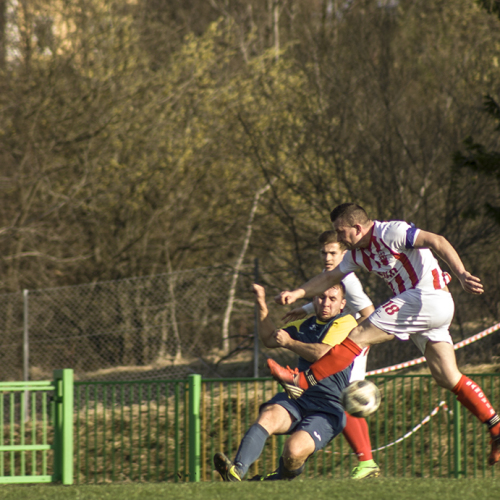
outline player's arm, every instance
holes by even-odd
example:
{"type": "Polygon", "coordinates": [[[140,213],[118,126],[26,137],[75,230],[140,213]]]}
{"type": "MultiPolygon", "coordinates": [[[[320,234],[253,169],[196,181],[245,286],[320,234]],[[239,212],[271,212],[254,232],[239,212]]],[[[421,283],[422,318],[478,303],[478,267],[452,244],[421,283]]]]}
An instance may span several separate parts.
{"type": "Polygon", "coordinates": [[[342,316],[332,324],[321,343],[309,344],[291,339],[286,330],[277,330],[275,334],[278,343],[282,346],[292,351],[300,356],[310,362],[314,362],[322,357],[334,346],[341,343],[349,334],[352,329],[357,325],[356,320],[350,315],[342,316]]]}
{"type": "Polygon", "coordinates": [[[356,320],[358,324],[359,324],[366,319],[375,311],[375,306],[374,308],[373,304],[360,310],[358,312],[361,316],[356,320]]]}
{"type": "Polygon", "coordinates": [[[273,322],[269,317],[269,313],[266,301],[265,289],[261,285],[253,284],[252,286],[252,290],[254,294],[259,316],[259,335],[264,345],[269,348],[280,347],[276,342],[273,335],[276,328],[273,322]]]}
{"type": "Polygon", "coordinates": [[[286,330],[279,329],[274,332],[274,337],[279,346],[288,349],[306,360],[313,363],[319,359],[331,349],[331,346],[323,343],[305,343],[292,339],[286,330]]]}
{"type": "Polygon", "coordinates": [[[309,303],[303,306],[295,308],[285,314],[281,319],[285,324],[294,321],[301,319],[309,315],[314,314],[314,308],[313,303],[309,303]]]}
{"type": "Polygon", "coordinates": [[[415,240],[413,248],[429,248],[440,258],[447,263],[453,273],[459,280],[465,291],[472,294],[480,294],[484,291],[480,279],[470,274],[466,269],[458,254],[451,244],[443,236],[429,232],[420,230],[415,240]]]}
{"type": "Polygon", "coordinates": [[[322,294],[326,290],[339,283],[344,278],[345,274],[341,272],[338,266],[330,271],[323,272],[310,280],[297,289],[292,291],[284,291],[274,298],[275,302],[281,305],[285,305],[294,303],[297,300],[304,297],[311,297],[322,294]]]}

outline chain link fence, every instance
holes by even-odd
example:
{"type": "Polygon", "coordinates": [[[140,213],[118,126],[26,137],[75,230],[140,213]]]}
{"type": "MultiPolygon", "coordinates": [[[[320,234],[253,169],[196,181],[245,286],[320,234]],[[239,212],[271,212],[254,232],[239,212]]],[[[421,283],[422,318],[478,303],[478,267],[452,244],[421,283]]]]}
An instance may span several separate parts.
{"type": "MultiPolygon", "coordinates": [[[[267,289],[271,317],[279,327],[284,310],[274,304],[271,297],[287,279],[258,269],[256,265],[243,267],[238,273],[228,267],[211,267],[151,276],[67,287],[27,291],[0,296],[0,381],[51,379],[53,369],[74,368],[76,380],[89,381],[116,381],[184,378],[191,373],[198,373],[206,377],[249,377],[269,374],[265,360],[269,355],[282,364],[296,366],[296,355],[284,349],[268,350],[255,342],[256,330],[254,300],[249,288],[259,274],[267,289]]],[[[371,370],[406,361],[421,355],[412,342],[389,342],[371,350],[367,368],[371,370]]],[[[497,362],[500,345],[498,334],[467,347],[467,352],[458,354],[459,364],[497,362]]],[[[491,325],[491,317],[468,324],[452,325],[451,331],[455,341],[461,340],[491,325]]]]}
{"type": "Polygon", "coordinates": [[[255,363],[253,359],[255,327],[254,304],[250,290],[257,268],[249,265],[236,274],[231,268],[204,268],[145,277],[67,287],[27,291],[23,293],[3,295],[0,301],[0,326],[2,334],[0,349],[0,379],[5,380],[20,380],[27,377],[31,380],[50,378],[54,368],[73,368],[78,380],[123,380],[179,378],[194,372],[210,376],[252,376],[255,363]],[[247,373],[241,373],[241,358],[238,373],[221,372],[220,362],[246,351],[247,373]]]}

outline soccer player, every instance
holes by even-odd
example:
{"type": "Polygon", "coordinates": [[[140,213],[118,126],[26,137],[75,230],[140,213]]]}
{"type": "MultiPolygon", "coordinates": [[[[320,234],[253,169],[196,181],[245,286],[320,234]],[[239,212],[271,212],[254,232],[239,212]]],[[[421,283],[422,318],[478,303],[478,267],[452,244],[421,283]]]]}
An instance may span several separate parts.
{"type": "Polygon", "coordinates": [[[454,312],[454,303],[447,286],[452,277],[441,270],[432,252],[446,262],[465,290],[472,294],[482,294],[483,288],[480,279],[469,274],[452,245],[442,236],[418,229],[414,226],[402,221],[381,222],[369,219],[364,209],[354,203],[346,203],[336,207],[331,213],[330,217],[339,238],[349,248],[342,261],[334,270],[322,273],[294,291],[284,291],[274,299],[281,304],[290,304],[303,297],[315,295],[337,283],[348,273],[360,268],[376,273],[385,281],[394,294],[393,298],[380,306],[364,321],[351,331],[348,337],[305,371],[295,375],[272,360],[268,360],[272,375],[284,385],[305,389],[315,385],[324,377],[345,369],[365,347],[388,341],[396,337],[403,341],[411,338],[424,355],[434,379],[440,386],[452,391],[460,402],[482,422],[487,425],[491,436],[491,450],[488,461],[493,466],[500,458],[500,419],[480,387],[458,370],[449,328],[454,312]]]}
{"type": "MultiPolygon", "coordinates": [[[[343,431],[344,436],[358,458],[358,464],[351,472],[351,479],[361,479],[379,476],[380,470],[373,458],[367,422],[362,418],[357,418],[346,413],[346,425],[343,431]]],[[[342,310],[344,314],[350,314],[357,319],[358,324],[369,316],[375,309],[372,302],[364,291],[361,283],[354,273],[349,273],[341,281],[345,288],[346,307],[342,310]]],[[[347,249],[343,243],[338,241],[338,237],[335,231],[330,230],[322,233],[318,238],[320,245],[320,253],[324,271],[331,271],[340,263],[347,249]]],[[[350,382],[365,379],[368,350],[366,347],[361,354],[355,358],[352,368],[350,382]]],[[[295,309],[286,314],[282,319],[286,322],[290,320],[301,319],[310,314],[314,314],[314,304],[310,303],[295,309]]]]}
{"type": "MultiPolygon", "coordinates": [[[[290,398],[286,393],[279,393],[261,406],[257,421],[249,428],[242,440],[233,463],[222,452],[214,455],[214,464],[224,481],[241,481],[250,467],[260,455],[269,436],[275,434],[290,434],[285,443],[283,453],[277,470],[264,478],[265,480],[286,479],[293,479],[303,471],[306,461],[312,454],[326,446],[333,438],[341,432],[345,424],[345,413],[340,402],[341,391],[348,385],[351,368],[348,366],[336,374],[325,378],[297,399],[290,398]]],[[[264,288],[254,283],[253,288],[259,312],[259,335],[265,346],[272,348],[284,347],[299,355],[299,369],[305,369],[318,359],[334,345],[345,339],[349,332],[357,323],[351,315],[341,315],[342,310],[345,306],[344,289],[343,284],[337,284],[315,297],[313,301],[316,315],[304,320],[292,322],[283,329],[276,329],[268,314],[264,288]]]]}

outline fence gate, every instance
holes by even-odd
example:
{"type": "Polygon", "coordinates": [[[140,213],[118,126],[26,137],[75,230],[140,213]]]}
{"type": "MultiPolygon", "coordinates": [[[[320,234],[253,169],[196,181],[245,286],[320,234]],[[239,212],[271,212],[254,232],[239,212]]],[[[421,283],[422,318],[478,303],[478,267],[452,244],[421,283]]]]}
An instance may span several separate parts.
{"type": "Polygon", "coordinates": [[[68,369],[54,371],[54,381],[18,382],[0,382],[0,483],[44,483],[59,481],[66,485],[73,484],[73,371],[68,369]]]}

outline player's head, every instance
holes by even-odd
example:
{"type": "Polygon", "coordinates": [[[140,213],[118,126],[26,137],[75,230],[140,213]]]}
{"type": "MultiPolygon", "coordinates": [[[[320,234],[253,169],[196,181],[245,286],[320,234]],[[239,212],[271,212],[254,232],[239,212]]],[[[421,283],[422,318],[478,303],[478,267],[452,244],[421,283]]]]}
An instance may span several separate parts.
{"type": "Polygon", "coordinates": [[[339,240],[343,242],[348,249],[356,248],[359,244],[361,239],[366,235],[366,230],[370,227],[371,221],[368,217],[365,211],[361,206],[351,203],[344,203],[334,208],[330,215],[333,226],[338,235],[339,240]]]}
{"type": "Polygon", "coordinates": [[[344,243],[340,242],[338,238],[337,232],[333,230],[323,232],[319,237],[318,240],[320,244],[320,255],[325,270],[329,271],[335,268],[340,263],[347,248],[344,243]]]}
{"type": "Polygon", "coordinates": [[[345,290],[344,285],[340,283],[328,289],[319,296],[314,297],[313,302],[316,316],[321,321],[327,321],[342,312],[346,304],[345,295],[345,290]]]}

